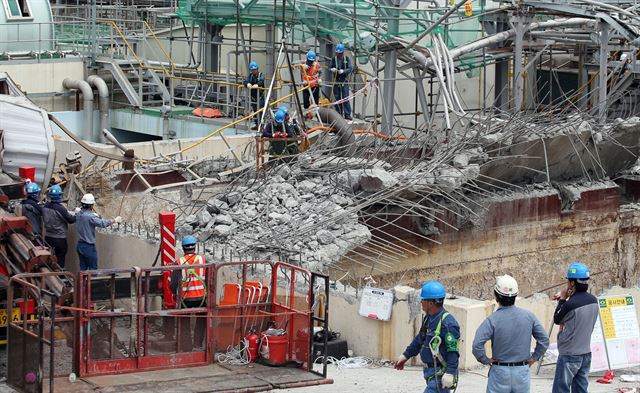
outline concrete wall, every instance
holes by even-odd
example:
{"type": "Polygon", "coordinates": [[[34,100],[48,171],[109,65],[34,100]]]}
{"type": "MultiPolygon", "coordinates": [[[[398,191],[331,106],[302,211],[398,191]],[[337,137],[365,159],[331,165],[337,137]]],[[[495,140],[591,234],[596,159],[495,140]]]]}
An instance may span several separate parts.
{"type": "MultiPolygon", "coordinates": [[[[541,292],[551,295],[558,290],[552,286],[560,284],[570,262],[581,261],[590,266],[595,290],[599,291],[612,285],[637,286],[640,281],[638,264],[635,256],[640,245],[640,240],[637,228],[640,223],[640,211],[633,209],[619,209],[618,199],[594,190],[599,199],[589,199],[589,192],[584,192],[580,203],[572,213],[561,213],[559,204],[537,205],[533,196],[523,204],[516,200],[509,200],[490,208],[496,215],[487,220],[490,225],[464,229],[458,232],[453,231],[434,237],[441,245],[418,238],[410,238],[405,231],[403,238],[421,249],[418,255],[410,255],[396,262],[390,267],[382,267],[387,272],[374,274],[376,281],[384,286],[403,284],[417,287],[426,280],[432,278],[441,280],[452,294],[484,299],[492,298],[491,286],[496,275],[510,274],[520,282],[521,293],[526,295],[541,292]]],[[[366,276],[370,270],[346,261],[340,267],[359,276],[366,276]]],[[[337,277],[343,276],[343,272],[334,272],[337,277]]]]}
{"type": "MultiPolygon", "coordinates": [[[[404,351],[420,328],[421,315],[411,320],[407,296],[413,294],[414,288],[403,286],[395,288],[397,300],[393,307],[391,320],[386,322],[369,319],[358,315],[358,303],[355,298],[334,292],[330,300],[330,329],[341,333],[341,338],[346,339],[354,355],[394,360],[404,351]],[[350,297],[350,301],[344,300],[350,297]]],[[[461,297],[445,300],[445,308],[456,318],[461,328],[460,367],[466,370],[479,365],[471,351],[475,333],[482,321],[493,313],[497,305],[494,301],[484,301],[461,297]]],[[[551,326],[556,303],[544,295],[538,294],[527,299],[517,298],[516,305],[534,313],[546,330],[551,326]]],[[[631,294],[636,300],[637,313],[640,317],[640,288],[628,288],[614,287],[605,291],[601,295],[631,294]]],[[[557,327],[554,327],[550,342],[556,342],[557,327]]],[[[420,364],[419,359],[413,358],[414,364],[420,364]]],[[[490,345],[487,345],[488,354],[490,354],[490,345]]],[[[493,290],[490,286],[487,290],[493,290]]]]}
{"type": "MultiPolygon", "coordinates": [[[[68,77],[84,80],[85,71],[83,60],[79,58],[65,58],[65,59],[30,61],[12,61],[2,62],[2,71],[7,72],[10,76],[20,87],[27,95],[36,93],[47,93],[64,92],[62,81],[68,77]]],[[[66,97],[36,97],[30,96],[29,98],[46,110],[51,111],[56,111],[73,110],[75,105],[75,96],[70,98],[66,97]]]]}

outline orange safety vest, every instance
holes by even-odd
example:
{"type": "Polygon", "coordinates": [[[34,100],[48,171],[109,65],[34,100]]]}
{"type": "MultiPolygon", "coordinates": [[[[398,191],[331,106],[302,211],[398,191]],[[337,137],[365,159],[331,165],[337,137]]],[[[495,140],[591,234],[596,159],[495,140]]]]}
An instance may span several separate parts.
{"type": "Polygon", "coordinates": [[[310,86],[314,87],[318,85],[319,68],[319,63],[316,61],[307,69],[302,68],[302,74],[303,80],[307,81],[310,86]]]}
{"type": "MultiPolygon", "coordinates": [[[[198,268],[193,267],[185,269],[182,269],[182,299],[205,298],[205,282],[206,278],[205,273],[205,268],[201,267],[198,268]]],[[[179,259],[179,266],[192,265],[205,265],[205,260],[201,255],[193,254],[187,254],[179,259]]]]}

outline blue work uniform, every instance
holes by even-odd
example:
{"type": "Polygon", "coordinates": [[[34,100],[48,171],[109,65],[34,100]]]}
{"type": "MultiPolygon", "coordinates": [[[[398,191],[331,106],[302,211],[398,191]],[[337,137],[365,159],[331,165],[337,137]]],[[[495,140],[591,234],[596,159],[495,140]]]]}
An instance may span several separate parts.
{"type": "Polygon", "coordinates": [[[96,241],[95,228],[105,228],[113,224],[112,220],[102,219],[94,212],[83,208],[76,216],[76,227],[78,238],[77,246],[76,248],[78,253],[80,268],[81,271],[97,269],[97,252],[95,244],[96,241]]]}
{"type": "Polygon", "coordinates": [[[460,337],[460,328],[458,323],[452,315],[448,314],[444,308],[433,315],[428,315],[423,318],[422,325],[419,333],[405,350],[403,356],[408,359],[419,354],[424,367],[423,374],[427,384],[424,393],[449,393],[449,389],[442,388],[441,379],[442,375],[446,373],[456,376],[459,362],[459,349],[458,345],[460,337]],[[429,344],[434,337],[440,323],[440,332],[439,336],[441,340],[438,350],[442,358],[438,358],[434,359],[429,344]]]}
{"type": "MultiPolygon", "coordinates": [[[[251,107],[254,113],[257,111],[259,107],[264,107],[264,90],[258,89],[250,89],[251,107]]],[[[263,72],[254,73],[250,72],[244,81],[245,87],[247,84],[258,85],[259,88],[265,88],[265,80],[263,72]]],[[[254,121],[257,126],[260,117],[256,114],[254,117],[254,121]]]]}
{"type": "Polygon", "coordinates": [[[491,364],[486,393],[530,393],[530,368],[528,364],[529,359],[540,360],[549,346],[549,338],[544,328],[532,312],[512,305],[510,306],[501,306],[477,328],[473,344],[473,354],[479,362],[486,365],[491,364]],[[493,364],[486,354],[485,349],[485,343],[490,340],[492,344],[492,352],[493,364]],[[530,350],[532,336],[537,341],[533,354],[530,350]]]}
{"type": "MultiPolygon", "coordinates": [[[[335,68],[344,72],[341,74],[336,72],[334,76],[333,91],[335,101],[339,101],[349,96],[348,76],[352,73],[353,69],[350,58],[344,54],[341,60],[336,56],[332,58],[329,69],[335,68]]],[[[343,117],[351,117],[351,106],[349,100],[345,100],[343,103],[335,104],[335,108],[343,117]]]]}

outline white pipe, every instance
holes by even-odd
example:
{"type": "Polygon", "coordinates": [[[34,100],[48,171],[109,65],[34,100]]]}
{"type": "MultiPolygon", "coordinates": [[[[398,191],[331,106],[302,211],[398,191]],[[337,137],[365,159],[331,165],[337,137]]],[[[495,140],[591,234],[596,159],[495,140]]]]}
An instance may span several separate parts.
{"type": "MultiPolygon", "coordinates": [[[[509,38],[513,37],[516,33],[515,29],[510,29],[481,39],[454,49],[450,51],[451,58],[455,58],[475,51],[491,45],[497,44],[509,38]]],[[[556,20],[531,23],[529,30],[559,27],[565,27],[586,24],[594,24],[596,20],[584,18],[569,18],[571,19],[556,20]]],[[[433,59],[428,58],[416,50],[410,50],[410,53],[414,60],[424,67],[430,67],[433,63],[433,59]]]]}
{"type": "Polygon", "coordinates": [[[87,82],[71,78],[65,78],[63,81],[63,88],[80,90],[83,96],[83,102],[84,124],[85,131],[81,133],[81,137],[88,140],[92,140],[93,132],[93,107],[94,95],[91,86],[87,82]]]}
{"type": "Polygon", "coordinates": [[[109,123],[108,119],[109,115],[109,92],[108,87],[105,81],[100,77],[96,75],[91,75],[87,77],[87,81],[90,85],[95,87],[97,89],[99,98],[100,124],[100,130],[109,130],[109,123]]]}

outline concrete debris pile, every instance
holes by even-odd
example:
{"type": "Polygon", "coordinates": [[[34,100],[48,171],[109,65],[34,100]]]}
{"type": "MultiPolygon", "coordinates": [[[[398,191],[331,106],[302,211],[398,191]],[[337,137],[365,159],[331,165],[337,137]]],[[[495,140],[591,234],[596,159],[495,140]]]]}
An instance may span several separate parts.
{"type": "MultiPolygon", "coordinates": [[[[311,266],[336,262],[349,250],[365,243],[372,237],[367,227],[359,223],[357,214],[346,209],[355,203],[353,197],[339,188],[328,186],[320,177],[301,180],[291,176],[286,181],[281,175],[274,175],[265,180],[253,183],[251,187],[239,186],[227,193],[219,194],[209,199],[204,207],[195,214],[179,218],[178,235],[196,234],[199,240],[205,244],[207,256],[213,260],[218,260],[221,256],[215,251],[215,246],[223,246],[247,253],[259,259],[275,255],[293,260],[302,259],[311,266]]],[[[277,170],[285,172],[288,166],[284,165],[277,170]]]]}

